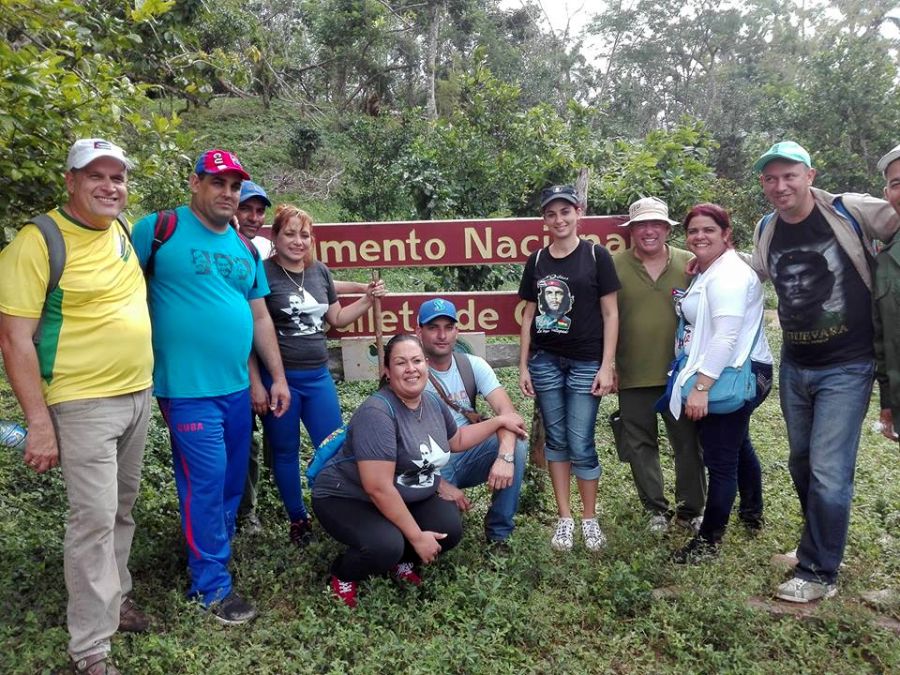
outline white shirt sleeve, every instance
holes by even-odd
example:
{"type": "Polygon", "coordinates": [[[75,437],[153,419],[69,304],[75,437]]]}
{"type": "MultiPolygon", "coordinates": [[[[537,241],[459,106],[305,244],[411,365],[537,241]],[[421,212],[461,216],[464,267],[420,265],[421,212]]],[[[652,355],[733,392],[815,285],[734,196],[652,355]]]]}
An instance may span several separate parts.
{"type": "Polygon", "coordinates": [[[713,334],[704,353],[700,359],[699,372],[717,380],[722,371],[730,361],[735,348],[743,321],[743,316],[714,316],[711,322],[713,334]]]}

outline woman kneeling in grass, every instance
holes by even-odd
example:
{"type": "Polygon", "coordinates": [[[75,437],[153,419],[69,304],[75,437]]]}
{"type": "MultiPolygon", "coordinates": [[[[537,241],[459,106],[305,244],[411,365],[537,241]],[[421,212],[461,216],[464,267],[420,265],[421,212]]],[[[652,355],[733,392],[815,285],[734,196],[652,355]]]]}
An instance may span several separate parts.
{"type": "Polygon", "coordinates": [[[480,423],[458,428],[449,409],[437,396],[424,392],[428,378],[428,367],[420,341],[413,335],[397,335],[386,344],[381,388],[357,409],[348,426],[347,441],[316,478],[313,490],[313,508],[324,530],[349,547],[331,566],[330,589],[348,606],[356,607],[358,582],[368,577],[388,573],[396,580],[420,585],[417,563],[431,564],[442,551],[453,549],[463,535],[458,505],[439,496],[440,468],[449,460],[449,453],[467,450],[504,427],[524,436],[524,422],[518,414],[500,415],[480,423]]]}

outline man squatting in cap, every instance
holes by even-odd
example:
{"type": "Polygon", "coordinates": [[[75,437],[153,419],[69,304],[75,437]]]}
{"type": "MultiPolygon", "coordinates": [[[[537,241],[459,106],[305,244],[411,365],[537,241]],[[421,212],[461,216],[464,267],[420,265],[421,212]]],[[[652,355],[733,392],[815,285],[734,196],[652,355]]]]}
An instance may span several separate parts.
{"type": "MultiPolygon", "coordinates": [[[[480,357],[455,351],[458,335],[457,315],[455,305],[442,297],[424,302],[419,310],[416,334],[420,339],[429,365],[429,381],[426,388],[435,392],[448,404],[458,426],[465,426],[477,420],[461,369],[468,370],[475,396],[481,395],[496,415],[516,412],[510,398],[491,367],[480,357]]],[[[527,443],[512,432],[502,429],[483,442],[462,453],[454,453],[441,471],[442,479],[438,492],[441,497],[456,502],[461,510],[468,510],[471,505],[461,489],[486,483],[493,492],[491,504],[485,518],[485,536],[491,546],[500,547],[506,544],[512,532],[527,458],[527,443]]]]}

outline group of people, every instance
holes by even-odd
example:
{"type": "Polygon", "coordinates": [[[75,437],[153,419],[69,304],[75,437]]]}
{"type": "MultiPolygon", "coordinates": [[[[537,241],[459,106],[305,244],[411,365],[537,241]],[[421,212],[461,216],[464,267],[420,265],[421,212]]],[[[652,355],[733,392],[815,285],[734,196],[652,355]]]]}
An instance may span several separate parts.
{"type": "MultiPolygon", "coordinates": [[[[259,527],[254,506],[260,451],[252,436],[258,416],[273,475],[282,499],[289,542],[302,546],[315,535],[301,491],[300,422],[315,448],[342,425],[341,407],[327,365],[326,326],[347,326],[387,292],[382,282],[339,283],[315,257],[313,219],[293,205],[277,207],[270,241],[258,232],[272,203],[231,152],[210,149],[199,157],[189,178],[189,204],[148,215],[130,227],[123,217],[132,162],[108,139],[83,139],[73,143],[64,169],[68,201],[24,227],[0,256],[0,343],[8,377],[30,427],[23,461],[39,473],[61,464],[69,506],[64,553],[70,655],[75,673],[118,673],[109,655],[115,631],[146,631],[151,623],[132,599],[128,562],[152,390],[168,428],[191,581],[188,595],[222,624],[240,624],[253,619],[257,609],[234,591],[228,563],[240,513],[242,527],[259,527]],[[361,293],[354,303],[342,307],[338,294],[361,293]]],[[[794,574],[775,595],[801,603],[833,595],[847,534],[856,450],[874,378],[880,380],[883,432],[891,438],[900,400],[900,247],[900,145],[882,158],[886,201],[855,194],[832,195],[812,187],[815,172],[807,152],[793,142],[776,143],[754,166],[774,211],[757,224],[752,260],[734,251],[729,213],[715,204],[698,204],[684,217],[686,252],[667,244],[673,225],[665,202],[649,196],[632,204],[627,224],[633,246],[615,256],[578,236],[582,197],[569,185],[544,189],[539,205],[551,243],[528,257],[518,292],[523,302],[519,388],[535,400],[546,430],[546,455],[559,517],[549,544],[559,552],[573,549],[576,535],[570,491],[574,473],[581,503],[580,532],[586,550],[599,551],[607,541],[595,515],[600,468],[594,438],[600,397],[618,392],[624,445],[650,531],[664,533],[674,521],[694,534],[673,556],[675,563],[699,562],[717,554],[736,498],[741,521],[754,530],[763,526],[762,474],[749,434],[749,417],[771,390],[773,361],[764,332],[761,279],[773,278],[784,336],[779,388],[790,448],[790,468],[805,519],[794,574]],[[710,403],[718,383],[741,371],[751,373],[753,391],[726,411],[710,403]],[[675,505],[665,499],[657,435],[657,412],[662,414],[675,457],[675,505]]],[[[356,606],[359,581],[383,573],[403,583],[421,584],[420,568],[457,544],[462,534],[461,513],[472,506],[462,489],[486,483],[493,493],[483,528],[491,550],[504,550],[512,533],[527,456],[524,422],[490,366],[482,358],[457,352],[457,312],[452,302],[438,297],[420,306],[416,335],[395,335],[385,347],[380,388],[351,415],[345,442],[315,479],[310,502],[318,524],[347,548],[331,565],[330,588],[347,606],[356,606]],[[476,397],[483,396],[493,416],[478,414],[476,397]]]]}

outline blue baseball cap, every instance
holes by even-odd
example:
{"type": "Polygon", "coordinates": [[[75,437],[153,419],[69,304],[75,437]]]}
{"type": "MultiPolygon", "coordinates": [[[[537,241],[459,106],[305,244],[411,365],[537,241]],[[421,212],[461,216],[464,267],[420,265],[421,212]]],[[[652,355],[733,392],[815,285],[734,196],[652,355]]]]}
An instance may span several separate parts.
{"type": "Polygon", "coordinates": [[[448,300],[441,298],[434,298],[423,303],[419,309],[418,318],[418,322],[420,326],[426,325],[428,323],[439,317],[446,317],[457,322],[457,313],[456,308],[453,303],[448,300]]]}
{"type": "Polygon", "coordinates": [[[250,180],[244,180],[241,185],[241,191],[239,201],[240,204],[251,198],[257,197],[263,200],[267,207],[271,207],[272,203],[268,197],[264,189],[256,183],[250,180]]]}

